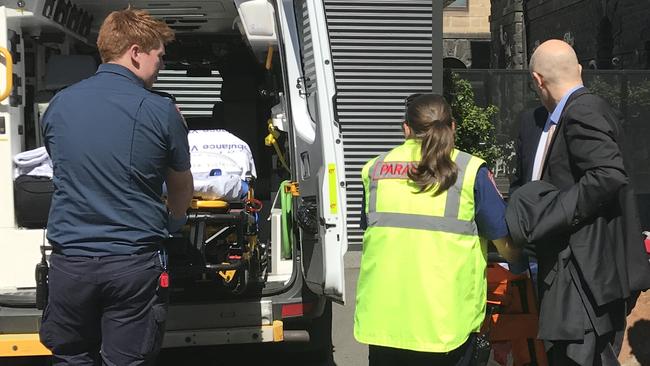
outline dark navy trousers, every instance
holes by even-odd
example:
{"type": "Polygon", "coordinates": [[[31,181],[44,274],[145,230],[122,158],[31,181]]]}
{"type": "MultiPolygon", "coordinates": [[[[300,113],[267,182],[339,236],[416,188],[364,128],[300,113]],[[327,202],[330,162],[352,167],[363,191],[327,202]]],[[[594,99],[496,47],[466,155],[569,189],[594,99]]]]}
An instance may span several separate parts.
{"type": "Polygon", "coordinates": [[[435,366],[471,366],[474,347],[474,342],[477,335],[471,334],[468,340],[458,348],[447,353],[438,353],[420,352],[409,350],[373,345],[369,345],[369,365],[372,366],[435,366]]]}
{"type": "Polygon", "coordinates": [[[159,288],[159,278],[163,270],[158,252],[150,252],[142,254],[101,257],[76,257],[52,254],[50,259],[48,304],[44,310],[40,332],[41,342],[53,352],[53,365],[153,365],[162,343],[168,303],[168,289],[159,288]]]}

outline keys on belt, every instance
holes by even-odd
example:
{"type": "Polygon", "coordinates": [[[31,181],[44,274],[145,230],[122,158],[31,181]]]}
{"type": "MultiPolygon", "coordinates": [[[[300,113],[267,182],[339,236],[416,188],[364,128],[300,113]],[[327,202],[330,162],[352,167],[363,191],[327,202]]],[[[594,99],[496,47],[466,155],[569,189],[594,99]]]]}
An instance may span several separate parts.
{"type": "Polygon", "coordinates": [[[170,281],[169,274],[167,270],[167,254],[163,251],[165,250],[159,250],[158,253],[161,264],[163,268],[163,272],[160,274],[159,279],[159,287],[162,288],[168,288],[170,283],[170,281]]]}

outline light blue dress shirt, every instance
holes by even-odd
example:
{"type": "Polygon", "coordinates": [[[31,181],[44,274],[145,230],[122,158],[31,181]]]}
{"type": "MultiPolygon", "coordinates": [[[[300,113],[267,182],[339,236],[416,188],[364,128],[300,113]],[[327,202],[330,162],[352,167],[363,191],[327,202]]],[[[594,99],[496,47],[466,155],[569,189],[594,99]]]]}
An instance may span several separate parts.
{"type": "Polygon", "coordinates": [[[546,122],[542,133],[540,139],[535,156],[531,179],[532,181],[539,180],[542,163],[544,159],[544,151],[549,135],[549,130],[552,124],[556,126],[568,99],[574,92],[583,87],[583,85],[578,85],[565,93],[548,118],[546,122]]]}

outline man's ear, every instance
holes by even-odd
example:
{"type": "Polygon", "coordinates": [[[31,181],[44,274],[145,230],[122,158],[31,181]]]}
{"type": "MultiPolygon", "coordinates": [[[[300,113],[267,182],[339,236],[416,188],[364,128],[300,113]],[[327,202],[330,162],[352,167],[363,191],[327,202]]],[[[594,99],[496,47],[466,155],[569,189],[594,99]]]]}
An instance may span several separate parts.
{"type": "Polygon", "coordinates": [[[140,55],[142,52],[142,50],[139,45],[135,44],[134,44],[130,46],[127,52],[132,60],[136,61],[138,60],[140,55]]]}
{"type": "Polygon", "coordinates": [[[540,88],[544,85],[544,80],[542,75],[538,73],[533,71],[531,74],[534,81],[537,87],[540,88]]]}

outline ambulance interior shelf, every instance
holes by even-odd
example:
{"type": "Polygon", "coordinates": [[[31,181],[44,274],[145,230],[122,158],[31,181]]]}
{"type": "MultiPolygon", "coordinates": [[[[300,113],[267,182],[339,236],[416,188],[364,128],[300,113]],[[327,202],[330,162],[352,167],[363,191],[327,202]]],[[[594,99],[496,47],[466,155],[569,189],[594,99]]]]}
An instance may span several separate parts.
{"type": "MultiPolygon", "coordinates": [[[[35,136],[25,136],[25,146],[36,148],[18,153],[13,157],[14,167],[14,201],[16,222],[19,227],[35,229],[46,227],[54,186],[52,180],[52,162],[46,150],[42,145],[42,139],[40,133],[40,117],[34,129],[35,136]]],[[[36,93],[34,99],[41,116],[45,111],[50,100],[57,91],[95,74],[97,67],[94,57],[86,55],[64,55],[52,54],[47,58],[46,69],[43,81],[36,93]]]]}

